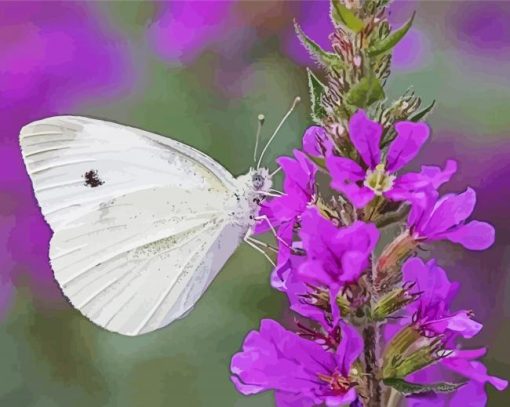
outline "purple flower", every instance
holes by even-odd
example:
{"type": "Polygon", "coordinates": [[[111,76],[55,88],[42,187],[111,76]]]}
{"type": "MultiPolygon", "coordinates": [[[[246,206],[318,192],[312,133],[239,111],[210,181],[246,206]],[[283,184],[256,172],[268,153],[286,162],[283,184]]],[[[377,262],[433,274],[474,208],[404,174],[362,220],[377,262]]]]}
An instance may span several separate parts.
{"type": "Polygon", "coordinates": [[[418,383],[434,383],[448,381],[460,382],[457,375],[468,379],[467,383],[450,394],[428,394],[409,397],[406,401],[406,406],[411,407],[459,406],[478,407],[487,405],[487,397],[484,384],[489,383],[494,386],[497,390],[502,391],[506,389],[508,382],[497,377],[488,375],[486,367],[480,362],[476,360],[484,355],[486,351],[483,347],[480,349],[447,351],[451,353],[437,363],[410,375],[406,380],[418,383]]]}
{"type": "Polygon", "coordinates": [[[313,157],[319,157],[323,158],[328,155],[331,154],[334,148],[334,145],[331,139],[323,127],[317,126],[310,126],[305,132],[302,143],[303,143],[303,151],[309,155],[313,157]]]}
{"type": "MultiPolygon", "coordinates": [[[[416,123],[405,121],[396,123],[395,128],[397,135],[390,145],[386,156],[383,157],[380,145],[382,133],[382,126],[378,123],[368,119],[364,111],[360,110],[350,118],[349,131],[351,141],[364,162],[365,168],[348,158],[329,155],[326,163],[332,178],[332,187],[346,195],[356,208],[362,208],[376,196],[384,195],[387,199],[399,201],[412,199],[415,193],[430,185],[429,178],[420,174],[411,173],[398,177],[394,174],[407,164],[416,156],[429,135],[429,128],[423,123],[416,123]]],[[[446,169],[451,173],[451,168],[446,169]]],[[[435,178],[440,176],[436,173],[435,178]]]]}
{"type": "Polygon", "coordinates": [[[469,187],[465,192],[458,194],[448,194],[438,200],[436,192],[427,193],[419,200],[414,201],[408,219],[411,234],[416,241],[430,241],[446,239],[454,243],[458,243],[468,249],[475,250],[484,250],[493,244],[495,237],[495,230],[489,223],[477,221],[464,222],[473,212],[476,201],[476,192],[469,187]]]}
{"type": "MultiPolygon", "coordinates": [[[[478,407],[485,406],[487,402],[487,396],[484,387],[485,384],[470,380],[455,391],[451,393],[436,394],[432,392],[418,395],[414,395],[406,398],[405,403],[405,407],[440,407],[455,406],[478,407]]],[[[411,375],[411,382],[420,383],[436,383],[454,380],[447,373],[441,364],[439,363],[411,375]]]]}
{"type": "Polygon", "coordinates": [[[487,370],[484,365],[476,360],[477,359],[485,355],[487,349],[483,348],[470,350],[455,350],[448,356],[441,360],[442,365],[452,371],[478,383],[482,384],[489,383],[493,385],[497,390],[502,391],[508,386],[508,381],[497,377],[488,375],[487,370]]]}
{"type": "MultiPolygon", "coordinates": [[[[323,327],[327,324],[325,311],[330,307],[331,302],[327,303],[325,299],[323,305],[319,304],[315,294],[315,290],[301,280],[297,273],[289,272],[285,281],[285,292],[288,298],[290,307],[291,310],[307,318],[309,318],[320,323],[323,327]]],[[[298,257],[298,259],[303,259],[303,257],[298,257]]]]}
{"type": "Polygon", "coordinates": [[[431,260],[425,264],[420,258],[415,257],[410,259],[403,265],[402,270],[404,281],[414,284],[416,289],[421,293],[419,299],[407,306],[407,312],[412,315],[416,326],[428,336],[433,335],[442,335],[446,333],[461,335],[465,338],[470,338],[476,335],[482,328],[482,324],[471,319],[471,312],[464,310],[453,313],[449,311],[450,305],[460,286],[458,283],[451,283],[448,279],[445,271],[436,264],[435,260],[431,260]]]}
{"type": "Polygon", "coordinates": [[[235,354],[231,362],[232,381],[241,393],[248,395],[274,389],[277,406],[313,406],[319,404],[330,406],[348,404],[356,399],[355,383],[352,377],[358,374],[352,367],[353,362],[359,357],[363,346],[362,340],[354,328],[341,322],[341,341],[335,352],[326,350],[320,344],[303,338],[285,329],[275,321],[266,319],[261,321],[260,331],[251,331],[245,339],[242,352],[235,354]]]}
{"type": "Polygon", "coordinates": [[[306,255],[306,260],[299,266],[298,273],[301,280],[310,284],[328,287],[334,291],[345,285],[356,281],[369,264],[369,256],[374,249],[380,234],[375,225],[357,221],[347,227],[338,228],[330,221],[321,216],[316,208],[308,208],[302,216],[300,235],[306,255]]]}
{"type": "MultiPolygon", "coordinates": [[[[273,199],[268,202],[263,204],[260,213],[267,216],[273,227],[284,225],[293,227],[299,216],[304,212],[306,208],[313,199],[315,192],[315,177],[317,169],[314,163],[307,158],[305,154],[298,150],[294,150],[294,159],[290,157],[281,157],[276,160],[281,167],[285,176],[283,185],[284,195],[273,199]]],[[[262,221],[255,230],[259,232],[267,230],[267,222],[262,221]]]]}
{"type": "Polygon", "coordinates": [[[292,270],[297,268],[297,265],[301,263],[304,258],[303,256],[297,256],[293,255],[293,251],[300,250],[301,242],[292,242],[293,230],[290,223],[280,226],[277,232],[280,240],[278,242],[278,252],[276,265],[271,275],[271,286],[280,291],[285,291],[287,287],[286,282],[292,270]]]}

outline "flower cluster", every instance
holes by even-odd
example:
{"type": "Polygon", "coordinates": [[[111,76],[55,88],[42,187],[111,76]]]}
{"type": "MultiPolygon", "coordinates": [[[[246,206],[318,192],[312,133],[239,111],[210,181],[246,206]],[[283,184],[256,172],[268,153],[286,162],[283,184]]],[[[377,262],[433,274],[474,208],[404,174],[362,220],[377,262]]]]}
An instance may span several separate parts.
{"type": "Polygon", "coordinates": [[[459,244],[470,250],[488,249],[495,240],[494,228],[486,222],[467,221],[475,208],[476,194],[470,187],[463,193],[441,195],[438,189],[458,171],[456,161],[448,160],[443,167],[424,166],[417,172],[406,172],[405,168],[418,154],[430,135],[429,127],[422,121],[431,107],[417,113],[421,100],[409,92],[392,104],[386,103],[383,85],[388,74],[391,51],[409,29],[413,18],[393,33],[386,18],[385,2],[373,1],[360,2],[331,0],[331,17],[336,30],[330,36],[333,52],[323,50],[296,25],[299,38],[326,72],[327,83],[323,84],[312,71],[308,71],[314,125],[304,132],[301,150],[295,150],[292,157],[281,157],[276,161],[284,172],[283,194],[266,201],[260,210],[266,221],[256,226],[255,233],[275,229],[279,246],[277,260],[271,279],[272,286],[286,295],[296,318],[290,331],[273,320],[263,320],[259,330],[248,333],[241,352],[233,356],[231,364],[232,380],[239,392],[248,395],[274,389],[277,406],[398,406],[404,399],[407,406],[446,405],[486,405],[484,386],[488,382],[500,391],[507,387],[507,381],[489,375],[479,359],[486,349],[465,349],[461,341],[476,336],[483,327],[470,310],[452,308],[452,302],[461,285],[449,281],[445,272],[434,259],[424,262],[419,256],[422,247],[442,239],[459,244]],[[401,233],[388,242],[384,227],[391,224],[400,225],[401,233]]]}

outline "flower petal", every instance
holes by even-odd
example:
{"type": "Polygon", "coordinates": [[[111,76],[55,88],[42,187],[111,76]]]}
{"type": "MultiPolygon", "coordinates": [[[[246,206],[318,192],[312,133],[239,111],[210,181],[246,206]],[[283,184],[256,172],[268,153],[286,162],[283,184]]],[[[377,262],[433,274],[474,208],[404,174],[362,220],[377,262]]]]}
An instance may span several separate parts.
{"type": "MultiPolygon", "coordinates": [[[[293,262],[291,258],[291,251],[290,247],[292,244],[292,238],[294,222],[287,222],[282,224],[277,231],[278,237],[282,240],[278,242],[278,250],[277,263],[271,275],[270,283],[272,287],[280,291],[284,291],[286,288],[286,282],[292,270],[293,262]]],[[[301,259],[301,256],[293,256],[299,259],[301,259]]]]}
{"type": "Polygon", "coordinates": [[[275,401],[277,407],[314,407],[316,404],[313,398],[308,397],[298,393],[292,393],[277,391],[275,394],[275,401]]]}
{"type": "Polygon", "coordinates": [[[455,332],[466,338],[471,338],[478,334],[483,327],[483,325],[471,319],[470,313],[464,310],[456,312],[452,315],[428,322],[424,326],[438,334],[442,334],[448,331],[455,332]]]}
{"type": "Polygon", "coordinates": [[[359,153],[361,157],[368,167],[372,169],[381,162],[381,153],[380,144],[382,132],[382,126],[378,123],[369,119],[363,110],[358,110],[351,118],[349,124],[349,130],[351,142],[359,153]]]}
{"type": "Polygon", "coordinates": [[[357,185],[357,181],[363,180],[365,177],[365,173],[359,165],[350,159],[339,157],[331,156],[327,159],[326,164],[332,178],[331,187],[343,193],[356,208],[362,208],[373,199],[374,195],[373,191],[366,187],[357,185]]]}
{"type": "Polygon", "coordinates": [[[343,375],[348,375],[351,367],[354,362],[360,355],[363,349],[363,341],[357,330],[351,325],[341,322],[341,340],[336,353],[336,357],[340,370],[343,375]]]}
{"type": "Polygon", "coordinates": [[[422,190],[430,184],[428,180],[417,173],[408,173],[395,179],[392,188],[384,193],[384,196],[389,199],[395,201],[407,201],[412,202],[425,199],[426,192],[422,190]]]}
{"type": "Polygon", "coordinates": [[[303,299],[303,296],[312,290],[300,279],[297,273],[291,273],[286,282],[286,293],[289,300],[291,310],[303,316],[314,320],[318,322],[323,326],[327,326],[327,322],[323,310],[315,305],[303,299]]]}
{"type": "Polygon", "coordinates": [[[302,194],[307,195],[312,195],[314,188],[315,174],[316,176],[317,169],[316,165],[304,154],[298,150],[294,150],[294,158],[284,156],[277,159],[277,163],[281,166],[285,175],[284,186],[284,190],[288,195],[296,188],[300,189],[302,194]]]}
{"type": "Polygon", "coordinates": [[[427,179],[432,186],[436,189],[440,187],[443,184],[449,181],[454,174],[456,173],[457,169],[457,162],[453,160],[447,160],[444,170],[437,166],[422,166],[420,174],[427,179]]]}
{"type": "Polygon", "coordinates": [[[232,357],[231,366],[231,371],[237,380],[232,379],[240,391],[251,394],[266,390],[279,390],[292,393],[307,393],[319,386],[316,381],[317,373],[329,375],[334,371],[335,365],[334,355],[326,351],[317,343],[300,337],[296,334],[286,330],[275,321],[266,319],[261,321],[260,330],[249,332],[243,344],[243,350],[232,357]]]}
{"type": "Polygon", "coordinates": [[[335,235],[337,233],[338,229],[333,223],[322,216],[316,207],[308,207],[303,213],[301,220],[301,228],[299,235],[302,241],[304,249],[307,253],[308,258],[323,258],[324,254],[328,252],[327,247],[330,237],[335,235]]]}
{"type": "Polygon", "coordinates": [[[342,395],[338,396],[329,396],[325,398],[325,405],[328,407],[333,407],[346,406],[356,400],[357,396],[356,392],[354,388],[351,388],[348,392],[342,395]]]}
{"type": "Polygon", "coordinates": [[[259,393],[259,392],[267,390],[266,388],[262,386],[245,384],[236,376],[232,375],[230,378],[239,392],[245,395],[251,395],[259,393]]]}
{"type": "Polygon", "coordinates": [[[434,209],[435,204],[437,201],[438,195],[437,191],[430,189],[426,189],[424,194],[420,194],[412,195],[410,202],[411,202],[411,209],[407,221],[408,225],[413,232],[414,233],[422,234],[422,231],[426,225],[434,209]]]}
{"type": "Polygon", "coordinates": [[[332,141],[328,135],[323,127],[317,126],[311,126],[305,131],[302,142],[303,147],[303,151],[307,154],[313,157],[324,157],[330,154],[333,150],[334,146],[332,141]]]}
{"type": "Polygon", "coordinates": [[[474,190],[468,187],[467,190],[461,194],[448,196],[440,201],[434,210],[429,220],[422,231],[426,237],[432,238],[436,235],[444,232],[454,226],[458,225],[468,217],[470,216],[473,211],[476,201],[476,194],[474,190]]]}
{"type": "Polygon", "coordinates": [[[397,135],[389,147],[386,164],[387,171],[391,172],[395,172],[407,164],[415,157],[429,136],[429,127],[424,123],[416,123],[408,121],[403,121],[395,124],[395,128],[397,135]]]}
{"type": "Polygon", "coordinates": [[[342,273],[338,277],[339,281],[343,283],[353,283],[357,281],[364,270],[365,269],[368,258],[367,254],[362,252],[356,251],[351,251],[344,254],[341,259],[342,267],[342,273]]]}
{"type": "MultiPolygon", "coordinates": [[[[451,298],[452,291],[457,291],[457,284],[450,282],[444,269],[436,265],[434,260],[429,261],[426,265],[420,257],[413,257],[406,261],[402,267],[403,278],[406,282],[415,283],[417,291],[422,292],[420,298],[415,302],[409,305],[410,309],[420,306],[421,313],[425,312],[430,315],[432,310],[426,308],[436,307],[437,304],[443,304],[448,307],[448,302],[451,298]]],[[[433,312],[434,316],[438,313],[433,312]]]]}
{"type": "Polygon", "coordinates": [[[340,228],[333,239],[334,245],[339,248],[343,246],[344,250],[364,252],[368,259],[368,254],[374,250],[380,235],[380,233],[376,226],[372,223],[368,223],[361,221],[356,221],[348,227],[340,228]]]}
{"type": "Polygon", "coordinates": [[[364,180],[366,173],[356,162],[347,158],[334,156],[330,155],[327,160],[326,164],[332,178],[335,179],[335,178],[348,179],[353,182],[358,181],[364,180]]]}
{"type": "Polygon", "coordinates": [[[493,226],[486,222],[472,221],[457,228],[450,232],[448,232],[438,235],[436,235],[434,239],[447,239],[455,243],[459,243],[466,248],[472,250],[485,250],[493,244],[495,240],[495,230],[493,226]]]}
{"type": "MultiPolygon", "coordinates": [[[[486,367],[481,363],[477,361],[469,360],[458,357],[446,357],[440,361],[444,366],[457,373],[463,376],[478,382],[483,383],[487,382],[493,385],[498,390],[502,391],[507,387],[508,381],[497,377],[488,375],[486,367]]],[[[458,351],[457,355],[459,355],[458,351]]]]}
{"type": "Polygon", "coordinates": [[[474,381],[469,381],[469,382],[455,391],[451,396],[449,400],[449,405],[451,406],[474,407],[487,406],[487,395],[483,384],[478,383],[474,381]]]}
{"type": "Polygon", "coordinates": [[[304,262],[298,269],[297,272],[299,277],[302,281],[310,283],[314,285],[325,286],[333,286],[336,281],[334,276],[328,273],[326,269],[323,267],[322,262],[312,260],[304,262]]]}

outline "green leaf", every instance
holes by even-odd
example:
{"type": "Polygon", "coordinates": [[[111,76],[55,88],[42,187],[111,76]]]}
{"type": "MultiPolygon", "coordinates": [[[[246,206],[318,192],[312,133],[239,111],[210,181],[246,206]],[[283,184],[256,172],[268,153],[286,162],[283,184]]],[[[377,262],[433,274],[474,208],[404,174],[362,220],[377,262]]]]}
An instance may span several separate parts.
{"type": "Polygon", "coordinates": [[[466,383],[451,383],[447,382],[428,384],[420,384],[408,382],[402,379],[396,378],[389,378],[382,380],[384,384],[392,387],[404,395],[425,393],[426,392],[443,393],[447,393],[452,392],[456,390],[466,383]]]}
{"type": "Polygon", "coordinates": [[[332,19],[334,24],[339,25],[343,25],[355,33],[360,32],[364,27],[364,23],[354,12],[349,9],[343,4],[338,0],[331,0],[331,13],[332,19]]]}
{"type": "Polygon", "coordinates": [[[360,108],[364,108],[369,106],[375,102],[384,99],[385,95],[381,84],[377,77],[373,73],[368,76],[364,77],[357,83],[351,87],[346,96],[346,102],[352,105],[360,108]]]}
{"type": "Polygon", "coordinates": [[[417,113],[413,116],[409,118],[410,121],[417,122],[421,120],[426,116],[428,115],[435,105],[435,101],[436,103],[435,99],[430,105],[421,111],[417,113]]]}
{"type": "Polygon", "coordinates": [[[377,56],[385,53],[389,51],[395,47],[405,35],[409,30],[412,25],[415,16],[414,12],[410,19],[401,27],[397,30],[394,31],[384,38],[372,46],[368,50],[368,55],[371,57],[377,56]]]}
{"type": "Polygon", "coordinates": [[[324,50],[315,42],[306,35],[296,21],[294,21],[295,30],[299,39],[303,45],[308,51],[312,57],[324,66],[328,66],[337,67],[341,65],[340,60],[336,54],[328,52],[324,50]]]}
{"type": "Polygon", "coordinates": [[[322,98],[322,95],[326,92],[327,88],[315,75],[309,68],[307,68],[308,82],[311,101],[312,114],[312,118],[320,124],[323,117],[326,116],[326,112],[321,102],[322,98]]]}

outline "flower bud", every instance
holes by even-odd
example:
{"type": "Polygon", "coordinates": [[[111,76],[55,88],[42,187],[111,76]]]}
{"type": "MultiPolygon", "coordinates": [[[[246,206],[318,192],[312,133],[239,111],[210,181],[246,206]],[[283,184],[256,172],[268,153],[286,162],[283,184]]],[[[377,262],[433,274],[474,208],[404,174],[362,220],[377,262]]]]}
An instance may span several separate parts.
{"type": "Polygon", "coordinates": [[[376,272],[374,280],[376,291],[382,293],[387,292],[393,287],[401,281],[401,276],[400,265],[405,260],[413,253],[419,243],[410,235],[409,231],[406,230],[384,249],[377,262],[376,268],[376,272]]]}
{"type": "Polygon", "coordinates": [[[428,338],[422,336],[419,331],[412,326],[408,326],[395,335],[388,345],[383,356],[383,378],[402,378],[418,370],[435,362],[442,357],[440,353],[443,347],[443,338],[440,337],[428,338]]]}
{"type": "Polygon", "coordinates": [[[419,293],[410,293],[415,284],[406,284],[404,287],[396,288],[384,295],[377,301],[372,310],[372,319],[376,321],[382,321],[404,307],[413,302],[419,297],[419,293]]]}

